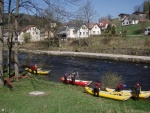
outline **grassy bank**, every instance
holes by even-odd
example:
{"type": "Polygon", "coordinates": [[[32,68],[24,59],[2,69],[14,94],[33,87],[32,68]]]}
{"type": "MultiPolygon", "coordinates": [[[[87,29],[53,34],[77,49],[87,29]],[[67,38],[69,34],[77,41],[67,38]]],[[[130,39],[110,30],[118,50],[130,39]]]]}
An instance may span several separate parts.
{"type": "Polygon", "coordinates": [[[15,88],[11,91],[6,87],[0,86],[0,112],[5,113],[146,113],[150,112],[150,99],[135,101],[132,99],[130,99],[124,102],[120,101],[117,101],[100,97],[93,97],[93,96],[86,93],[83,87],[68,85],[67,85],[60,83],[55,83],[41,80],[34,77],[31,78],[26,80],[21,80],[13,83],[14,87],[15,88]],[[42,91],[46,92],[46,95],[42,96],[32,96],[28,93],[33,91],[42,91]]]}
{"type": "Polygon", "coordinates": [[[82,52],[100,53],[117,54],[133,55],[146,56],[150,56],[150,37],[148,36],[136,36],[118,37],[109,37],[101,36],[97,36],[89,39],[83,39],[79,41],[78,39],[71,39],[67,41],[60,41],[60,46],[58,47],[54,45],[51,45],[51,43],[48,47],[48,40],[46,41],[47,40],[40,42],[28,43],[21,45],[20,49],[21,48],[29,49],[33,50],[35,49],[42,50],[59,51],[65,51],[82,52]],[[89,44],[90,42],[90,45],[88,46],[85,44],[89,44]]]}

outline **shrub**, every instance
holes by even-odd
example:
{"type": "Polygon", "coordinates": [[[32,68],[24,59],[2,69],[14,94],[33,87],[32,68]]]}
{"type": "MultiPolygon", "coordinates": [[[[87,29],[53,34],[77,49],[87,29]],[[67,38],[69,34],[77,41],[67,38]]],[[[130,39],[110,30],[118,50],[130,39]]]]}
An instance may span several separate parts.
{"type": "Polygon", "coordinates": [[[105,72],[101,77],[100,79],[101,83],[101,88],[104,89],[107,87],[112,88],[116,88],[118,84],[118,83],[123,82],[122,79],[122,78],[118,73],[112,72],[105,72]]]}

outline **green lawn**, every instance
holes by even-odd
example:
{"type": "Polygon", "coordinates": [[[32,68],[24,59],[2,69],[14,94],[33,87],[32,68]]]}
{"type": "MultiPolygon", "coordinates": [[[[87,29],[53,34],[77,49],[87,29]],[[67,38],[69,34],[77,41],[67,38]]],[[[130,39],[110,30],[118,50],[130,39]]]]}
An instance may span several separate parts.
{"type": "Polygon", "coordinates": [[[130,99],[126,101],[118,101],[100,97],[94,97],[91,95],[86,93],[83,87],[68,85],[66,85],[62,83],[56,83],[42,80],[34,77],[30,77],[30,79],[24,80],[23,79],[19,81],[13,82],[14,89],[12,91],[10,90],[5,86],[0,86],[0,113],[146,113],[150,112],[150,100],[148,99],[143,100],[135,101],[132,99],[130,99]],[[42,91],[46,92],[46,95],[42,96],[32,96],[28,93],[33,91],[42,91]]]}

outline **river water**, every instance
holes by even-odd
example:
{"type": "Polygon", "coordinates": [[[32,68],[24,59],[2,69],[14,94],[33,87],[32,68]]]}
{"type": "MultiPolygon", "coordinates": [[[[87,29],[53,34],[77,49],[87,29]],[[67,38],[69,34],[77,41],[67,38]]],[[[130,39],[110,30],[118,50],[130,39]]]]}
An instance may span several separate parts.
{"type": "Polygon", "coordinates": [[[137,82],[138,82],[141,84],[142,88],[142,90],[150,90],[150,64],[141,64],[125,62],[120,62],[105,60],[91,59],[83,58],[65,57],[55,56],[41,55],[31,54],[21,53],[23,54],[19,54],[19,59],[20,63],[29,62],[27,63],[34,64],[38,64],[36,65],[42,68],[42,69],[51,70],[50,74],[46,77],[49,81],[60,82],[60,77],[64,75],[64,74],[68,72],[69,73],[75,71],[73,70],[78,71],[80,78],[81,79],[85,80],[100,81],[100,77],[106,72],[114,72],[120,74],[123,79],[128,89],[132,89],[137,82]]]}

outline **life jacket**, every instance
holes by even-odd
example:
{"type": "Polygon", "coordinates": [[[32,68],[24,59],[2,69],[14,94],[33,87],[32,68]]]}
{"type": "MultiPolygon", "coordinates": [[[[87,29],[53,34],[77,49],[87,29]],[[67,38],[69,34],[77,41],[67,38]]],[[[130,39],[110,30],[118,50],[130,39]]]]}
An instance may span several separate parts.
{"type": "Polygon", "coordinates": [[[124,88],[123,87],[123,84],[121,82],[120,85],[119,83],[117,87],[120,89],[124,88]]]}
{"type": "Polygon", "coordinates": [[[37,66],[35,64],[33,67],[34,70],[37,70],[37,66]]]}
{"type": "Polygon", "coordinates": [[[136,91],[140,91],[141,89],[140,85],[138,84],[136,84],[135,89],[136,91]]]}
{"type": "Polygon", "coordinates": [[[95,83],[94,88],[100,88],[100,84],[99,83],[95,83]]]}

